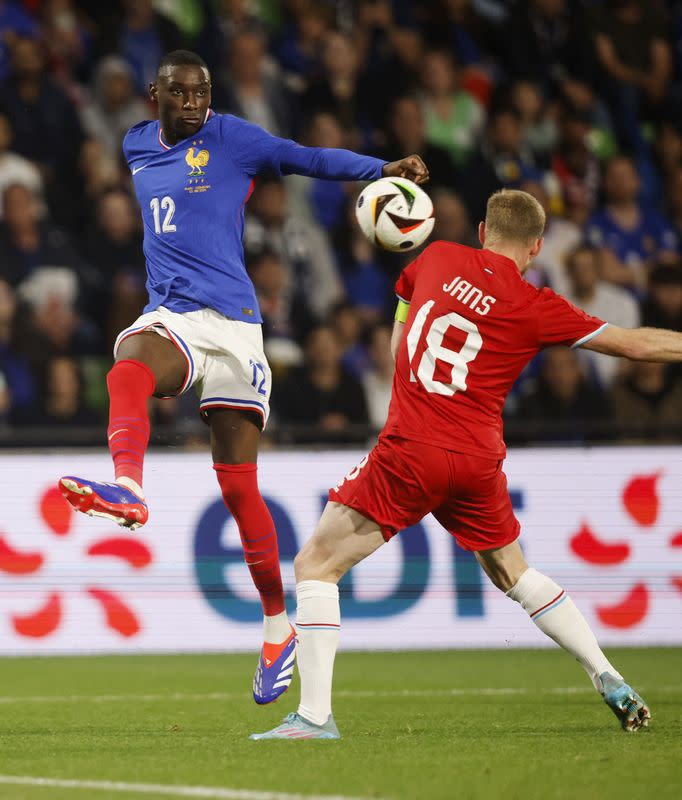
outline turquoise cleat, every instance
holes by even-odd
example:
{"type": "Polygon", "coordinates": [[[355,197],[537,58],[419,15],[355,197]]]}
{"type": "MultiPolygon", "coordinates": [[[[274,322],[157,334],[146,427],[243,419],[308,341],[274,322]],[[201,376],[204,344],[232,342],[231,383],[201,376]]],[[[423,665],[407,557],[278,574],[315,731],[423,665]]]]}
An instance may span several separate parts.
{"type": "Polygon", "coordinates": [[[608,672],[603,672],[600,677],[602,688],[601,694],[605,702],[618,718],[624,731],[635,732],[640,729],[647,727],[651,716],[650,711],[644,700],[627,684],[621,679],[617,678],[608,672]]]}
{"type": "Polygon", "coordinates": [[[280,725],[271,730],[261,734],[255,733],[248,737],[252,740],[279,739],[337,739],[342,738],[331,714],[323,725],[316,725],[306,720],[297,713],[290,713],[280,725]]]}

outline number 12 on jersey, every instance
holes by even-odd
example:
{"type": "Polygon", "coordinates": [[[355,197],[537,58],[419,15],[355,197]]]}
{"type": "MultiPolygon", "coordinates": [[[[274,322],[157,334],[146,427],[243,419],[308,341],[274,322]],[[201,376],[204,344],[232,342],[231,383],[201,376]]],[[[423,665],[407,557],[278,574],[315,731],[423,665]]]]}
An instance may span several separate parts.
{"type": "Polygon", "coordinates": [[[172,224],[172,220],[176,209],[173,199],[169,196],[164,196],[160,201],[158,197],[151,198],[150,207],[152,211],[154,219],[155,234],[177,232],[176,224],[172,224]],[[166,211],[162,224],[160,218],[160,210],[166,211]]]}
{"type": "Polygon", "coordinates": [[[407,345],[410,368],[410,380],[414,382],[418,380],[428,392],[448,396],[467,389],[466,380],[470,363],[476,358],[484,342],[475,323],[454,312],[434,318],[425,333],[426,347],[415,370],[415,357],[424,333],[425,323],[436,300],[429,300],[418,310],[407,336],[407,345]],[[451,326],[466,334],[466,340],[459,351],[451,350],[443,345],[444,338],[451,326]],[[440,360],[452,366],[450,382],[448,383],[435,379],[436,362],[440,360]]]}

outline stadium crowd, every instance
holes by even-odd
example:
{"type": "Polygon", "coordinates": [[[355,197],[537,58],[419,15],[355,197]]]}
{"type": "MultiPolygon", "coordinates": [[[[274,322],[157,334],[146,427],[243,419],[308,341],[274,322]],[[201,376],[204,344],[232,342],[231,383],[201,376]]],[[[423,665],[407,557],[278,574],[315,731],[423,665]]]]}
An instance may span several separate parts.
{"type": "MultiPolygon", "coordinates": [[[[127,0],[103,3],[92,0],[0,1],[0,430],[16,432],[31,426],[99,426],[106,418],[105,375],[115,334],[137,318],[145,301],[141,222],[120,145],[127,128],[155,114],[146,92],[163,53],[181,46],[202,54],[213,73],[213,110],[237,114],[275,134],[315,146],[344,147],[393,160],[417,151],[429,166],[436,217],[435,237],[474,245],[488,194],[501,187],[523,188],[539,199],[549,215],[544,247],[529,276],[534,284],[551,286],[590,313],[622,326],[650,325],[682,330],[682,2],[647,0],[282,0],[127,0]]],[[[376,250],[361,235],[352,211],[360,186],[293,177],[262,176],[248,205],[243,247],[263,312],[266,352],[274,373],[273,429],[305,441],[362,440],[385,420],[393,375],[389,345],[395,278],[414,254],[395,255],[376,250]]],[[[583,441],[609,437],[682,439],[682,372],[661,364],[625,364],[591,353],[557,348],[538,357],[520,380],[507,406],[510,441],[583,441]]],[[[193,431],[194,398],[156,401],[153,422],[172,431],[193,431]]]]}

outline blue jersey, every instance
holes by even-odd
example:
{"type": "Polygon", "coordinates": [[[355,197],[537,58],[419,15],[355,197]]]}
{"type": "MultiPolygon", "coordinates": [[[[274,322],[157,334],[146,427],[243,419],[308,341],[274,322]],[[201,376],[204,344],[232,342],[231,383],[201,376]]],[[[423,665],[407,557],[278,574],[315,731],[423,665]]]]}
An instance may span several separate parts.
{"type": "Polygon", "coordinates": [[[186,312],[208,307],[236,320],[257,323],[262,321],[252,283],[246,272],[242,242],[245,205],[253,187],[253,179],[258,173],[297,174],[321,178],[347,180],[370,180],[380,177],[384,161],[343,150],[303,147],[292,141],[274,137],[262,129],[237,117],[210,113],[196,135],[170,146],[165,143],[158,121],[143,122],[130,129],[123,142],[123,151],[131,172],[144,223],[144,251],[147,266],[148,312],[162,305],[172,311],[186,312]]]}
{"type": "Polygon", "coordinates": [[[651,209],[641,209],[639,223],[632,231],[621,228],[606,207],[595,212],[587,222],[587,239],[594,247],[604,247],[613,251],[620,261],[626,264],[637,264],[647,260],[662,251],[676,251],[678,243],[676,235],[671,225],[657,212],[651,209]]]}

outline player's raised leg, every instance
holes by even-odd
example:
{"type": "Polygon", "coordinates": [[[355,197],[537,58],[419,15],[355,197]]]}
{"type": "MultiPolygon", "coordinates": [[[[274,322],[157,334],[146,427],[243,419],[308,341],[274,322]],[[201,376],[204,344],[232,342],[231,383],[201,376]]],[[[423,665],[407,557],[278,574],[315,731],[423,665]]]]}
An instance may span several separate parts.
{"type": "Polygon", "coordinates": [[[328,502],[314,535],[302,548],[295,561],[297,604],[298,666],[301,685],[301,700],[297,712],[288,715],[281,725],[263,734],[252,734],[251,739],[339,739],[340,735],[332,716],[331,697],[333,669],[340,631],[340,618],[338,582],[347,571],[379,548],[385,541],[378,524],[350,508],[334,502],[328,502]]]}
{"type": "Polygon", "coordinates": [[[149,517],[142,487],[143,463],[150,433],[147,403],[152,394],[163,396],[176,394],[182,386],[186,371],[186,362],[172,342],[153,332],[141,332],[125,339],[119,347],[115,364],[106,377],[110,403],[108,434],[109,449],[114,463],[115,479],[113,483],[72,476],[63,476],[59,482],[60,491],[74,508],[91,516],[98,516],[113,520],[120,525],[134,530],[144,524],[149,517]]]}
{"type": "Polygon", "coordinates": [[[275,701],[290,685],[293,674],[295,655],[295,633],[287,618],[280,567],[277,535],[272,517],[260,493],[257,477],[257,455],[261,429],[261,419],[255,412],[226,408],[208,410],[214,466],[224,501],[238,525],[246,562],[253,581],[260,595],[264,616],[264,642],[254,680],[253,695],[258,705],[275,701]]]}
{"type": "Polygon", "coordinates": [[[539,629],[576,658],[586,671],[595,687],[618,718],[624,730],[634,731],[647,726],[650,715],[649,709],[643,700],[624,680],[602,651],[589,625],[566,592],[550,578],[527,565],[517,540],[507,546],[496,549],[479,551],[476,555],[481,565],[494,584],[511,598],[519,603],[539,629]]]}

